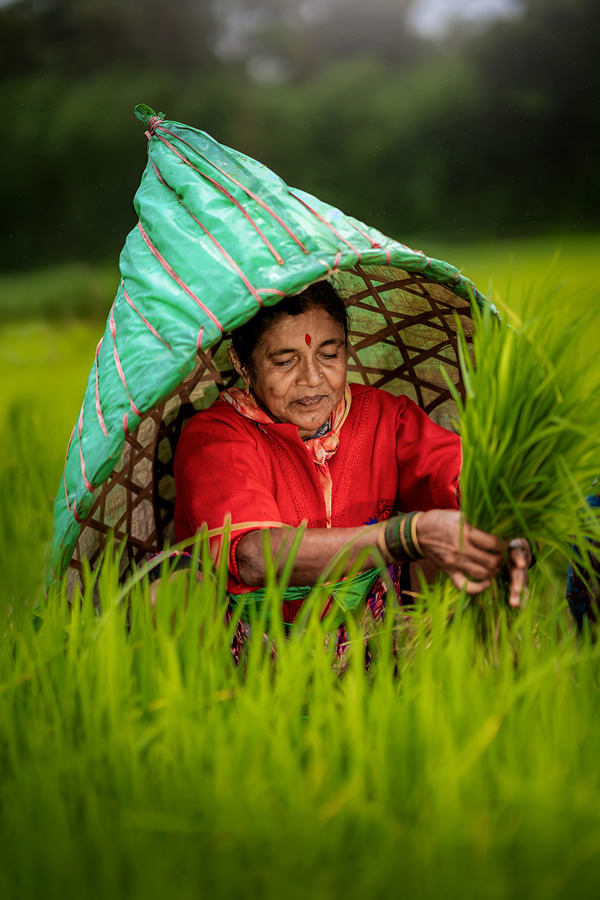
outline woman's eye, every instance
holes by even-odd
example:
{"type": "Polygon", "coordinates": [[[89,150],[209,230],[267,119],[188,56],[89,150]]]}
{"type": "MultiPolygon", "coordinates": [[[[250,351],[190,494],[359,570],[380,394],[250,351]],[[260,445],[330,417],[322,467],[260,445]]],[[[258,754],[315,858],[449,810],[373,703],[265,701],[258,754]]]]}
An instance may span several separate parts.
{"type": "Polygon", "coordinates": [[[290,359],[279,361],[278,361],[274,364],[279,367],[286,366],[290,365],[293,361],[294,360],[290,358],[290,359]]]}
{"type": "Polygon", "coordinates": [[[337,357],[337,353],[333,353],[335,354],[322,354],[322,358],[327,360],[336,359],[337,357]]]}

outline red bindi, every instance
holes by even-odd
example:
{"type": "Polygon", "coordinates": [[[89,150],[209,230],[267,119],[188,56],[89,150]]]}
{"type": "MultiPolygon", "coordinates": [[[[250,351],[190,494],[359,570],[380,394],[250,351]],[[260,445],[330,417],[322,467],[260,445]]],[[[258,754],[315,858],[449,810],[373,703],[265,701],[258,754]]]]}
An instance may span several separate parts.
{"type": "Polygon", "coordinates": [[[305,336],[305,341],[308,347],[309,346],[311,345],[311,338],[310,334],[306,333],[305,336]]]}

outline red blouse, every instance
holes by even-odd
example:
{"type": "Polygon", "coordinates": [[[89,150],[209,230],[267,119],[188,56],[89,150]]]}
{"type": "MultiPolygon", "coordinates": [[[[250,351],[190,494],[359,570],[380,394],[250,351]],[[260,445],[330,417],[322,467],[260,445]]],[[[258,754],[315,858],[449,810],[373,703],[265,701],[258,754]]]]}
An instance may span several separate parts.
{"type": "MultiPolygon", "coordinates": [[[[194,535],[203,522],[210,528],[221,528],[227,513],[231,516],[233,536],[230,553],[228,590],[235,595],[254,590],[240,582],[235,553],[237,542],[246,532],[280,522],[295,526],[306,520],[308,527],[326,527],[325,503],[315,465],[294,424],[259,424],[240,415],[229,403],[220,400],[192,418],[181,434],[175,457],[176,500],[175,523],[177,542],[194,535]],[[236,531],[235,524],[250,522],[251,526],[236,531]]],[[[341,430],[338,450],[329,461],[332,483],[332,527],[353,527],[388,519],[396,509],[404,511],[459,507],[457,495],[461,460],[460,437],[436,424],[409,398],[361,385],[352,385],[352,403],[348,417],[341,430]]]]}

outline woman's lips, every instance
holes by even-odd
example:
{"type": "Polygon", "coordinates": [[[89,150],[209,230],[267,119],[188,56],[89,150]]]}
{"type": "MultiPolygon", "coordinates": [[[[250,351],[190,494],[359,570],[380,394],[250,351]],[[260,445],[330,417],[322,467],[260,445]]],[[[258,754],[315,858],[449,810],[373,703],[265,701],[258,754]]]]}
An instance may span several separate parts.
{"type": "Polygon", "coordinates": [[[295,401],[294,402],[298,405],[305,408],[309,409],[317,406],[325,399],[325,395],[317,395],[319,396],[301,398],[295,401]]]}

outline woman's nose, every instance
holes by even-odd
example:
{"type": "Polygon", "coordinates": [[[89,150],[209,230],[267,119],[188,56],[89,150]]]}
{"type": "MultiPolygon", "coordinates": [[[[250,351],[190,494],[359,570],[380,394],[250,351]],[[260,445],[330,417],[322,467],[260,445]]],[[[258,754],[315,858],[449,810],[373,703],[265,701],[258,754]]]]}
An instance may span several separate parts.
{"type": "Polygon", "coordinates": [[[315,386],[319,384],[321,380],[321,372],[316,360],[311,357],[304,359],[299,374],[299,382],[311,386],[315,386]]]}

